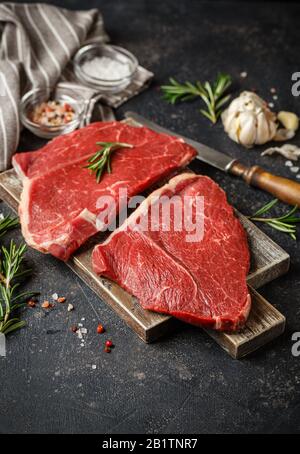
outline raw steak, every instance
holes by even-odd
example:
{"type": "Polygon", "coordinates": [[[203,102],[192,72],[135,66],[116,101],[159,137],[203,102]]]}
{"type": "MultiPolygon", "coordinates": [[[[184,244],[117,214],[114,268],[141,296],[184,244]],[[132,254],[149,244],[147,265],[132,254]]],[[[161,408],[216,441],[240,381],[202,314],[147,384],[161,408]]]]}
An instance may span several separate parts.
{"type": "MultiPolygon", "coordinates": [[[[246,234],[227,201],[224,191],[208,177],[189,174],[182,174],[171,179],[168,184],[151,194],[127,220],[123,225],[108,237],[107,241],[94,247],[92,259],[95,272],[117,282],[121,286],[137,298],[144,309],[172,315],[186,322],[219,330],[236,330],[243,326],[249,314],[251,301],[246,282],[246,278],[249,268],[249,253],[246,234]],[[169,223],[172,229],[166,230],[166,219],[161,208],[159,214],[155,216],[158,198],[165,195],[170,196],[176,195],[172,218],[183,210],[181,201],[185,199],[191,202],[193,222],[200,223],[202,218],[204,236],[195,242],[187,241],[187,230],[176,231],[174,222],[169,223]],[[203,210],[196,209],[196,196],[204,196],[203,210]],[[147,225],[155,227],[146,229],[147,225]]],[[[162,197],[161,207],[167,203],[166,197],[162,197]]]]}
{"type": "Polygon", "coordinates": [[[96,217],[105,207],[100,205],[96,206],[99,197],[104,196],[110,197],[108,204],[109,220],[115,219],[117,211],[127,204],[127,199],[119,198],[119,189],[127,189],[129,198],[135,195],[175,170],[188,164],[196,154],[195,150],[186,144],[180,139],[163,134],[159,134],[143,127],[134,127],[118,122],[108,122],[106,123],[95,123],[72,133],[58,137],[38,151],[15,154],[13,161],[14,168],[23,180],[23,189],[19,211],[23,235],[29,245],[43,252],[50,253],[63,260],[67,260],[72,253],[91,236],[104,227],[105,223],[96,226],[96,217]],[[104,173],[101,182],[97,184],[95,175],[85,168],[87,161],[100,147],[95,143],[100,142],[123,142],[131,144],[133,148],[120,149],[113,152],[111,163],[112,174],[104,173]],[[120,204],[114,212],[115,202],[120,204]]]}

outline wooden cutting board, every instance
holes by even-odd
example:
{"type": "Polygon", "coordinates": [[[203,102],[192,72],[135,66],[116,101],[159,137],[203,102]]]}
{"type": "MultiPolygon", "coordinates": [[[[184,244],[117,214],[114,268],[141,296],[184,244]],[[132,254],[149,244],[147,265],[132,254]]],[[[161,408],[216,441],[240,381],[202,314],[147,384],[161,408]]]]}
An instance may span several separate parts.
{"type": "MultiPolygon", "coordinates": [[[[252,296],[252,310],[246,325],[242,331],[236,334],[221,333],[207,330],[209,335],[234,358],[240,358],[252,352],[278,336],[285,330],[285,317],[253,289],[259,287],[287,272],[289,268],[289,255],[243,215],[236,213],[247,231],[251,252],[251,268],[248,278],[248,282],[252,296]]],[[[178,327],[179,322],[171,317],[155,313],[142,309],[137,300],[113,282],[98,276],[92,270],[90,257],[94,245],[100,242],[105,238],[105,234],[98,234],[87,242],[70,260],[67,265],[119,315],[138,335],[144,342],[153,342],[163,335],[178,327]]],[[[0,197],[13,209],[17,211],[19,203],[22,185],[14,170],[9,170],[0,174],[0,197]]]]}

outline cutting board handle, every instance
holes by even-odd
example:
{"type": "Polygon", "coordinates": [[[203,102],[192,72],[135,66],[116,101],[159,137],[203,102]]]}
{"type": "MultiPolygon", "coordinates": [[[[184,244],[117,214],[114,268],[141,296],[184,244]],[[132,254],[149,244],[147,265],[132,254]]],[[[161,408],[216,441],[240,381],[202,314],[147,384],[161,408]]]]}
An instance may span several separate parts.
{"type": "Polygon", "coordinates": [[[274,175],[266,171],[259,166],[247,167],[237,161],[236,160],[228,171],[232,174],[241,177],[250,185],[257,187],[269,193],[284,202],[291,205],[300,207],[300,184],[290,179],[274,175]]]}

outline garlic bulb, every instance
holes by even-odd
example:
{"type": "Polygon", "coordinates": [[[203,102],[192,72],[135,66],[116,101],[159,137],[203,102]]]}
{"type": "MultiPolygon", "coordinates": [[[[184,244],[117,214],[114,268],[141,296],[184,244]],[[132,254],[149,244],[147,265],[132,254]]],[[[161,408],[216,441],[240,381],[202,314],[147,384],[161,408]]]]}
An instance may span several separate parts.
{"type": "Polygon", "coordinates": [[[268,107],[265,101],[256,94],[248,91],[242,92],[238,98],[234,99],[226,110],[222,113],[222,119],[225,131],[226,131],[231,139],[249,148],[256,144],[263,144],[275,138],[277,130],[276,116],[268,107]]]}

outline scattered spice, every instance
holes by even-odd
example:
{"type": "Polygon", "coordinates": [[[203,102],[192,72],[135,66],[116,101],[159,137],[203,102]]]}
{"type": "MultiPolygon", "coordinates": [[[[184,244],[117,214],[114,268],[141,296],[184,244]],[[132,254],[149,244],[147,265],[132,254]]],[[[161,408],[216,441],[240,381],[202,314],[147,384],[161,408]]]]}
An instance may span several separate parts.
{"type": "Polygon", "coordinates": [[[41,307],[45,309],[48,309],[53,307],[53,306],[49,301],[45,300],[42,304],[41,307]]]}
{"type": "Polygon", "coordinates": [[[107,353],[111,353],[111,348],[106,346],[104,349],[105,352],[107,353]]]}
{"type": "Polygon", "coordinates": [[[32,308],[36,307],[36,302],[31,299],[31,301],[30,299],[27,303],[27,306],[32,308]]]}
{"type": "Polygon", "coordinates": [[[71,326],[71,331],[74,333],[76,333],[78,329],[79,328],[75,325],[71,326]]]}
{"type": "Polygon", "coordinates": [[[97,333],[100,334],[104,333],[105,331],[104,327],[100,324],[97,326],[97,333]]]}
{"type": "Polygon", "coordinates": [[[88,331],[86,328],[82,327],[82,324],[78,323],[78,328],[76,332],[76,333],[78,337],[81,341],[81,346],[84,346],[84,341],[85,343],[84,336],[85,335],[86,335],[88,331]]]}
{"type": "Polygon", "coordinates": [[[288,160],[285,162],[285,166],[290,167],[294,166],[293,165],[292,161],[288,160]]]}
{"type": "Polygon", "coordinates": [[[107,340],[105,343],[105,346],[109,348],[111,348],[113,346],[113,342],[111,340],[107,340]]]}
{"type": "Polygon", "coordinates": [[[57,101],[53,100],[49,100],[38,105],[29,113],[29,118],[32,122],[42,126],[61,126],[70,122],[75,118],[75,112],[71,105],[65,102],[57,101]]]}
{"type": "Polygon", "coordinates": [[[66,297],[59,297],[58,299],[57,297],[57,302],[60,303],[64,303],[66,301],[66,297]]]}

